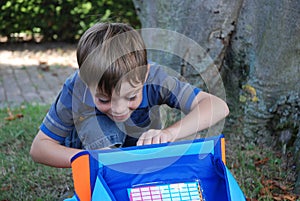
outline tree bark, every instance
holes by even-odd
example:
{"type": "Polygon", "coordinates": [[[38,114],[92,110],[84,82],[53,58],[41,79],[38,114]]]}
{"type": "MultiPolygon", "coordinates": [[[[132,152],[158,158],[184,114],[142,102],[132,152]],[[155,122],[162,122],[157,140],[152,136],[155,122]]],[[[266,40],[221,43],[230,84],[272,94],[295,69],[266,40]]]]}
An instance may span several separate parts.
{"type": "MultiPolygon", "coordinates": [[[[231,70],[226,73],[229,78],[225,81],[233,88],[239,88],[239,99],[234,101],[241,105],[242,123],[243,134],[258,143],[268,143],[272,142],[273,146],[282,146],[283,152],[284,153],[288,145],[294,146],[296,163],[299,163],[299,149],[300,145],[299,141],[300,111],[300,34],[300,6],[299,1],[295,0],[286,1],[276,0],[272,1],[264,0],[256,0],[252,1],[244,1],[239,17],[235,33],[232,38],[230,49],[226,58],[228,68],[231,70]],[[235,73],[230,74],[230,71],[235,73]]],[[[298,177],[295,190],[300,194],[300,177],[298,177]]],[[[299,175],[300,164],[297,164],[299,175]]]]}
{"type": "MultiPolygon", "coordinates": [[[[300,128],[300,47],[300,4],[298,0],[289,0],[285,1],[279,0],[255,0],[249,1],[239,0],[235,1],[225,0],[188,0],[184,1],[178,0],[169,1],[165,0],[159,1],[133,0],[143,28],[151,27],[172,30],[184,35],[200,44],[206,54],[210,56],[222,76],[226,89],[227,102],[234,117],[241,119],[240,124],[241,131],[248,139],[257,143],[266,143],[275,142],[285,150],[290,145],[294,148],[296,162],[300,163],[300,128]]],[[[149,56],[168,66],[172,66],[192,83],[205,88],[206,82],[200,79],[199,72],[189,63],[183,63],[188,59],[153,51],[149,56]]],[[[300,194],[300,164],[297,165],[299,174],[296,184],[296,192],[300,194]]],[[[212,67],[208,66],[201,72],[207,72],[212,67]]],[[[155,38],[151,38],[148,43],[157,42],[155,38]]],[[[168,41],[159,40],[160,44],[168,41]]]]}
{"type": "MultiPolygon", "coordinates": [[[[142,28],[158,28],[170,30],[178,32],[195,41],[201,45],[214,61],[218,68],[220,68],[229,39],[231,34],[234,29],[234,25],[237,19],[242,0],[231,1],[229,0],[218,0],[212,1],[208,0],[204,1],[196,0],[174,0],[170,1],[166,0],[156,1],[134,0],[134,4],[142,24],[142,28]]],[[[175,60],[173,68],[179,72],[180,72],[178,65],[178,60],[175,60]]],[[[165,56],[162,61],[164,62],[165,56]]],[[[163,43],[165,41],[159,41],[163,43]]],[[[154,55],[160,57],[160,55],[154,55]]]]}

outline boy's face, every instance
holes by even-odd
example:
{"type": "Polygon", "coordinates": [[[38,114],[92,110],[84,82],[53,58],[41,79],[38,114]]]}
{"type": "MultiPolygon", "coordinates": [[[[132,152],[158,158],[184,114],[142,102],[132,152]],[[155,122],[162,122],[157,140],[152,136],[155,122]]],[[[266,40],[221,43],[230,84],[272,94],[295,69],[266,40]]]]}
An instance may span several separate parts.
{"type": "Polygon", "coordinates": [[[106,94],[98,90],[95,91],[97,92],[93,95],[94,101],[94,102],[98,110],[105,114],[113,120],[113,121],[118,122],[123,122],[127,120],[131,115],[134,110],[137,109],[140,104],[141,104],[142,98],[143,83],[139,83],[138,85],[133,86],[127,81],[122,81],[121,84],[120,94],[116,93],[114,89],[113,89],[111,97],[106,94]]]}

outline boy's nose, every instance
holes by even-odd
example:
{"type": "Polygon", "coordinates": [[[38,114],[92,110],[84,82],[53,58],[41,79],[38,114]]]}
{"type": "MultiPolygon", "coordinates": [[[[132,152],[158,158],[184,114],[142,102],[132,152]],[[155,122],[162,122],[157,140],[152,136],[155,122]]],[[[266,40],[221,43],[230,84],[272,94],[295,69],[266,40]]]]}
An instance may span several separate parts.
{"type": "Polygon", "coordinates": [[[112,107],[112,111],[114,115],[122,115],[126,113],[127,113],[128,108],[125,106],[127,106],[125,102],[123,101],[118,101],[115,103],[113,103],[112,107]]]}

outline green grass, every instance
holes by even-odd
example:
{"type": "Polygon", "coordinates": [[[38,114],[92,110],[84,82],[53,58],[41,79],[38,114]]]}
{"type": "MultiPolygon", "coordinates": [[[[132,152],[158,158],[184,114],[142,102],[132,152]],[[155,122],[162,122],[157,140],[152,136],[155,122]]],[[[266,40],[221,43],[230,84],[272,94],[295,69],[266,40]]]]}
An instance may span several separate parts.
{"type": "MultiPolygon", "coordinates": [[[[22,114],[23,118],[18,118],[9,121],[4,119],[9,115],[6,109],[0,110],[0,201],[28,200],[32,201],[57,200],[61,200],[65,193],[73,190],[73,183],[70,169],[57,169],[34,163],[29,156],[29,152],[32,140],[37,132],[39,126],[47,111],[50,106],[38,106],[26,105],[11,111],[13,115],[22,114]]],[[[227,165],[233,174],[249,201],[293,200],[297,200],[296,196],[292,193],[295,180],[296,177],[293,158],[290,151],[286,156],[268,146],[258,146],[249,142],[242,136],[237,133],[225,133],[227,149],[227,165]]],[[[171,115],[167,112],[167,118],[178,118],[171,115]]]]}
{"type": "Polygon", "coordinates": [[[23,118],[17,118],[13,120],[5,120],[9,115],[7,109],[0,110],[0,200],[12,201],[17,200],[28,200],[32,201],[51,200],[60,200],[65,193],[73,189],[71,170],[69,169],[61,169],[53,168],[38,164],[33,162],[30,157],[29,154],[31,143],[38,130],[39,126],[49,107],[50,106],[34,106],[26,105],[11,111],[13,115],[22,114],[23,118]]]}
{"type": "Polygon", "coordinates": [[[249,201],[271,201],[276,200],[299,201],[300,197],[293,193],[296,178],[295,167],[295,162],[293,158],[292,152],[288,152],[286,155],[282,154],[280,150],[274,150],[274,148],[264,145],[256,145],[246,140],[245,138],[237,134],[231,134],[226,136],[227,165],[233,174],[249,201]]]}

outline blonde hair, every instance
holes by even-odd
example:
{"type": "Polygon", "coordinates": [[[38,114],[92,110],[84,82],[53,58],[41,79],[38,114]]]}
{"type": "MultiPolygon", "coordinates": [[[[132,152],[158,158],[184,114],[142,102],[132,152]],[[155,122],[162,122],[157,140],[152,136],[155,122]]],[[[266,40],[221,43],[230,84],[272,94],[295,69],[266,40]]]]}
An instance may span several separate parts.
{"type": "Polygon", "coordinates": [[[77,61],[79,66],[80,76],[83,81],[90,87],[96,86],[99,90],[104,92],[110,96],[114,87],[118,93],[120,89],[119,81],[125,78],[133,86],[144,81],[147,73],[147,54],[144,42],[139,32],[135,30],[130,26],[122,23],[97,23],[86,31],[82,36],[79,41],[77,49],[77,61]]]}

